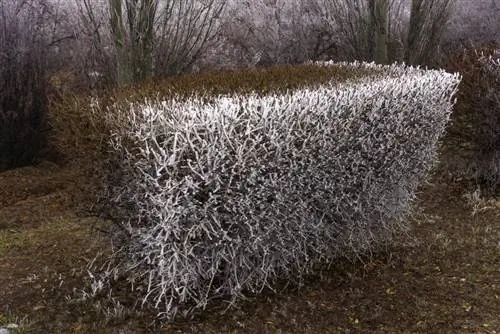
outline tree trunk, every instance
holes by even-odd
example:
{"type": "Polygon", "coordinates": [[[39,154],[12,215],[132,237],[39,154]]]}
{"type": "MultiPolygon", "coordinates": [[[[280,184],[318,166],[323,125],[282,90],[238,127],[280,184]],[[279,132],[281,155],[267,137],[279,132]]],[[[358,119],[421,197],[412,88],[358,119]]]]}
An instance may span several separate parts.
{"type": "Polygon", "coordinates": [[[453,11],[454,3],[452,0],[412,0],[409,28],[407,39],[407,46],[405,56],[405,62],[411,65],[417,65],[428,64],[434,57],[440,43],[442,34],[445,30],[446,25],[453,11]]]}
{"type": "Polygon", "coordinates": [[[158,0],[125,0],[125,8],[123,5],[123,0],[109,0],[111,30],[114,41],[116,56],[116,80],[119,85],[123,85],[135,81],[143,80],[152,75],[152,69],[153,65],[152,58],[154,39],[154,22],[156,15],[158,0]],[[125,26],[126,21],[127,29],[125,26]]]}
{"type": "Polygon", "coordinates": [[[407,42],[408,44],[406,49],[405,58],[405,62],[408,64],[413,65],[417,62],[418,48],[420,43],[419,40],[421,33],[422,18],[421,16],[422,12],[423,0],[412,0],[411,7],[410,19],[408,35],[407,42]]]}
{"type": "Polygon", "coordinates": [[[154,21],[157,14],[157,10],[158,0],[127,0],[127,12],[130,28],[131,41],[132,65],[134,72],[134,80],[137,81],[144,80],[152,75],[153,65],[152,56],[153,58],[154,28],[154,21]]]}
{"type": "Polygon", "coordinates": [[[389,20],[389,5],[388,0],[370,0],[370,7],[371,11],[372,25],[374,33],[375,46],[374,55],[375,62],[379,64],[388,64],[388,44],[389,26],[388,28],[389,20]]]}
{"type": "Polygon", "coordinates": [[[127,48],[126,32],[123,19],[122,0],[109,0],[110,18],[111,29],[116,55],[116,81],[118,85],[123,85],[132,82],[132,76],[129,56],[127,48]]]}

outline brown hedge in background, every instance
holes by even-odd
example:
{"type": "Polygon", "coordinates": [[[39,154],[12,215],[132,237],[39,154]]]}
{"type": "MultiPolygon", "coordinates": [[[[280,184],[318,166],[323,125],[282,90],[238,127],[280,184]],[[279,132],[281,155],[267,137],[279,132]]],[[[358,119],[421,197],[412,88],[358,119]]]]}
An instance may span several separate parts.
{"type": "Polygon", "coordinates": [[[499,59],[500,45],[493,44],[477,48],[472,48],[465,50],[461,54],[448,58],[444,65],[447,70],[460,72],[463,77],[457,96],[457,102],[449,136],[459,138],[460,144],[470,147],[471,153],[468,158],[469,168],[467,172],[482,188],[487,195],[497,193],[500,182],[500,78],[497,72],[492,71],[485,66],[488,59],[499,59]]]}

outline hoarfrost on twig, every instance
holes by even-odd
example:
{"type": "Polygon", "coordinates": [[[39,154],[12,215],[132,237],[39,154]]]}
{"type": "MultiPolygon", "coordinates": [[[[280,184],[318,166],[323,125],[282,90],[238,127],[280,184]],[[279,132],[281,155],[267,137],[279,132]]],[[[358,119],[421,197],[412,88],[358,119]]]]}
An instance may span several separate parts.
{"type": "Polygon", "coordinates": [[[130,237],[121,237],[123,251],[114,258],[125,275],[131,275],[135,287],[141,286],[143,301],[157,308],[159,313],[171,317],[181,304],[203,309],[209,300],[218,296],[230,296],[234,302],[246,291],[259,291],[272,286],[277,277],[299,278],[310,272],[316,263],[334,261],[336,257],[370,252],[376,244],[383,243],[406,224],[404,218],[417,187],[435,161],[437,140],[443,133],[453,106],[453,97],[460,79],[459,75],[404,66],[384,66],[362,63],[338,64],[323,62],[317,66],[345,66],[379,69],[380,74],[355,83],[327,84],[320,87],[299,89],[284,95],[231,95],[214,97],[209,104],[194,96],[188,100],[148,101],[107,113],[107,121],[115,130],[110,139],[114,156],[118,157],[122,177],[109,191],[111,202],[124,209],[130,237]]]}

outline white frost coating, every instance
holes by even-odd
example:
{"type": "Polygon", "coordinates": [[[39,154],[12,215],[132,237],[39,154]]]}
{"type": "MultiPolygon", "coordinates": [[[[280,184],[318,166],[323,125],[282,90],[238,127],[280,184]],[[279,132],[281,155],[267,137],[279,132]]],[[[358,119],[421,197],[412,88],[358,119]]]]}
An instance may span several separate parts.
{"type": "MultiPolygon", "coordinates": [[[[119,177],[110,189],[110,200],[123,210],[123,221],[127,222],[129,236],[121,238],[123,248],[114,259],[117,272],[129,278],[146,302],[168,317],[174,316],[179,306],[203,308],[210,298],[229,295],[234,301],[245,291],[258,292],[278,278],[300,279],[316,263],[372,250],[377,244],[386,242],[392,233],[406,227],[404,218],[417,187],[435,161],[437,139],[443,134],[454,102],[452,98],[460,80],[459,75],[399,66],[380,68],[385,74],[362,82],[300,89],[284,95],[241,95],[220,96],[207,103],[195,97],[185,101],[179,99],[130,105],[130,109],[110,111],[108,121],[116,129],[112,141],[119,164],[119,177]]],[[[343,64],[347,66],[378,67],[370,64],[343,64]]]]}

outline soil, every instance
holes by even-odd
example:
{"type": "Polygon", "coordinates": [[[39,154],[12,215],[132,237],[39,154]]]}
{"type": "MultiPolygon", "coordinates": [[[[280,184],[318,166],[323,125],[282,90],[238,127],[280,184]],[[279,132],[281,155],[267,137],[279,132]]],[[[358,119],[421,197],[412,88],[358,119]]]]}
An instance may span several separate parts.
{"type": "Polygon", "coordinates": [[[18,332],[25,333],[328,333],[500,333],[500,202],[498,198],[480,199],[473,196],[474,187],[468,182],[451,175],[441,167],[435,174],[431,183],[422,188],[410,219],[413,227],[408,237],[387,250],[353,262],[341,260],[308,279],[302,287],[287,286],[275,293],[266,292],[258,296],[251,296],[229,310],[223,301],[216,302],[202,313],[196,313],[188,319],[179,318],[172,323],[159,325],[147,311],[130,311],[103,296],[85,301],[78,300],[89,280],[86,265],[100,251],[110,248],[99,230],[109,223],[75,209],[78,199],[76,195],[85,181],[84,173],[77,167],[68,165],[64,167],[46,162],[37,166],[27,167],[0,173],[0,327],[12,322],[20,325],[18,332]]]}

